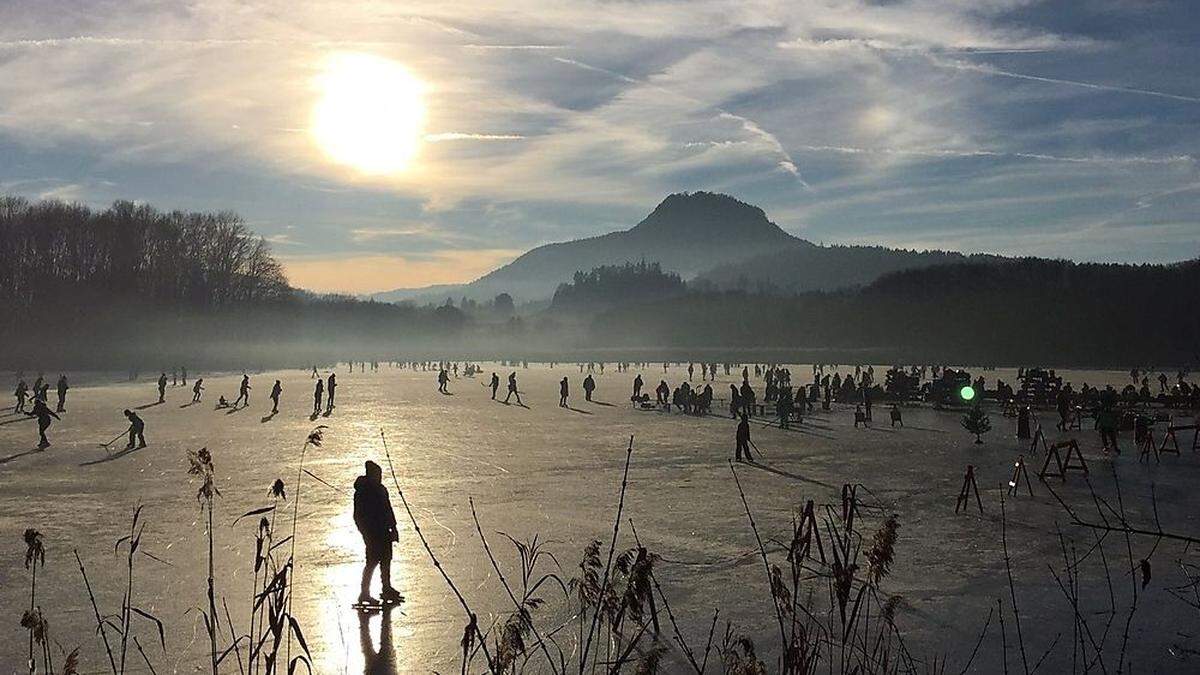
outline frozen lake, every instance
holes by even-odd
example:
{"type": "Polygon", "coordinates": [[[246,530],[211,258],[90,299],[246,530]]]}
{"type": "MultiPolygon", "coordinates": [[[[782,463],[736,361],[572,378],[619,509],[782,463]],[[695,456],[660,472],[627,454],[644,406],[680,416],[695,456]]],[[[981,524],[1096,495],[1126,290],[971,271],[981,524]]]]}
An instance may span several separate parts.
{"type": "MultiPolygon", "coordinates": [[[[610,537],[627,443],[635,436],[622,544],[633,546],[629,520],[647,548],[663,557],[655,571],[689,640],[702,643],[715,608],[756,640],[761,653],[772,658],[779,651],[765,576],[729,467],[736,425],[719,402],[706,418],[632,409],[628,401],[634,372],[597,374],[597,402],[584,402],[580,370],[573,364],[516,369],[527,408],[492,403],[484,384],[494,369],[503,381],[511,369],[484,363],[484,375],[451,379],[449,396],[437,393],[436,372],[392,369],[382,363],[377,373],[338,369],[338,406],[329,418],[310,419],[313,381],[307,371],[252,373],[252,405],[234,412],[213,409],[218,395],[236,398],[239,375],[206,376],[205,402],[190,407],[191,387],[171,387],[160,406],[153,382],[78,385],[69,395],[66,415],[50,428],[51,449],[36,453],[36,422],[9,414],[0,417],[0,542],[0,672],[18,672],[24,662],[26,634],[17,621],[29,594],[20,533],[32,526],[45,536],[47,566],[38,572],[39,599],[54,638],[68,650],[82,646],[83,672],[104,672],[108,665],[72,549],[78,549],[103,610],[116,613],[125,584],[123,557],[113,553],[136,505],[145,505],[142,548],[162,560],[137,559],[135,604],[159,616],[168,627],[165,656],[150,625],[141,625],[141,640],[159,673],[204,670],[208,642],[196,608],[205,607],[205,535],[185,452],[207,446],[214,456],[217,479],[217,586],[241,631],[248,620],[256,518],[232,523],[243,512],[269,504],[268,488],[277,477],[286,481],[290,512],[302,443],[315,424],[328,424],[323,446],[308,450],[299,511],[295,611],[307,635],[319,673],[364,671],[359,616],[349,607],[357,594],[363,551],[351,514],[352,485],[367,458],[383,463],[401,531],[392,573],[407,602],[390,616],[396,672],[457,671],[464,616],[412,531],[388,476],[379,432],[386,432],[399,481],[438,557],[486,624],[511,608],[479,543],[467,499],[473,498],[491,546],[506,567],[516,562],[500,530],[522,540],[540,532],[570,577],[587,541],[610,537]],[[122,408],[142,407],[149,447],[111,459],[99,445],[126,427],[122,408]],[[276,377],[285,388],[280,413],[270,419],[268,393],[276,377]],[[574,410],[558,407],[558,379],[570,377],[574,410]]],[[[904,429],[887,427],[887,406],[876,405],[872,429],[854,429],[852,407],[836,404],[790,432],[755,423],[752,438],[765,454],[759,466],[739,466],[739,475],[763,537],[788,538],[792,513],[808,499],[837,504],[843,483],[861,483],[873,504],[899,516],[895,566],[881,587],[902,598],[896,615],[917,658],[948,657],[948,673],[962,669],[991,608],[1010,603],[1000,536],[1000,496],[1022,447],[1015,438],[1015,421],[991,410],[993,429],[980,447],[959,425],[960,412],[906,407],[904,429]],[[966,464],[975,465],[986,514],[953,512],[966,464]]],[[[1034,493],[1008,499],[1008,536],[1021,620],[1031,665],[1054,644],[1042,668],[1047,673],[1072,669],[1072,610],[1050,571],[1063,568],[1058,528],[1083,552],[1096,541],[1093,533],[1076,526],[1035,477],[1034,493]]],[[[1179,543],[1134,539],[1134,559],[1152,556],[1155,574],[1131,624],[1127,659],[1137,672],[1195,672],[1200,666],[1200,614],[1167,591],[1187,581],[1179,569],[1198,561],[1179,543]]],[[[1199,534],[1200,498],[1195,490],[1200,462],[1191,452],[1140,465],[1128,431],[1116,468],[1133,521],[1153,528],[1148,495],[1153,484],[1164,528],[1199,534]]],[[[1078,438],[1099,491],[1110,487],[1112,458],[1102,454],[1096,431],[1057,432],[1047,423],[1049,439],[1078,438]]],[[[999,628],[995,617],[974,663],[973,672],[1001,671],[999,628]]],[[[1128,594],[1132,570],[1114,539],[1109,561],[1119,593],[1128,594]]],[[[1062,371],[1073,383],[1124,385],[1127,373],[1062,371]]],[[[642,370],[648,392],[663,378],[674,386],[687,376],[684,367],[642,370]]],[[[1059,491],[1070,502],[1087,508],[1088,491],[1074,476],[1059,491]]],[[[1109,602],[1102,577],[1091,577],[1089,613],[1109,602]]],[[[1008,616],[1008,666],[1020,671],[1012,616],[1008,616]]],[[[367,622],[372,649],[379,647],[381,616],[367,622]]],[[[737,374],[719,377],[713,389],[723,399],[737,374]]],[[[1015,371],[984,372],[990,388],[998,376],[1016,385],[1015,371]]],[[[1109,646],[1121,640],[1123,613],[1110,629],[1109,646]]],[[[808,366],[794,366],[793,381],[810,382],[808,366]]],[[[564,621],[548,606],[545,624],[564,621]]]]}

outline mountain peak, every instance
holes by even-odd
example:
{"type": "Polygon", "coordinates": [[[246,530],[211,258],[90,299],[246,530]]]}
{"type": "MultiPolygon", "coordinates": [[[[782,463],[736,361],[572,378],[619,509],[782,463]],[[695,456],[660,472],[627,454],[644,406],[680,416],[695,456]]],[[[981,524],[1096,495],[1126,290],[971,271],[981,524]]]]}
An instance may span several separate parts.
{"type": "Polygon", "coordinates": [[[699,191],[670,194],[644,219],[628,232],[642,236],[662,236],[683,237],[687,240],[705,239],[760,240],[764,238],[795,241],[795,239],[769,220],[762,209],[725,194],[699,191]]]}

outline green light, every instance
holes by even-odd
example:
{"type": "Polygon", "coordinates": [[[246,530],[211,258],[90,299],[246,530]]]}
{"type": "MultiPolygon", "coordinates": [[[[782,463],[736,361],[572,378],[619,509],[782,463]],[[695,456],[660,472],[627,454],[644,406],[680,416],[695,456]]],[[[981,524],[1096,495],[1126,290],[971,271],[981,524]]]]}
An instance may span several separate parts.
{"type": "Polygon", "coordinates": [[[974,399],[976,393],[972,386],[967,385],[961,388],[960,393],[961,398],[965,401],[969,401],[974,399]]]}

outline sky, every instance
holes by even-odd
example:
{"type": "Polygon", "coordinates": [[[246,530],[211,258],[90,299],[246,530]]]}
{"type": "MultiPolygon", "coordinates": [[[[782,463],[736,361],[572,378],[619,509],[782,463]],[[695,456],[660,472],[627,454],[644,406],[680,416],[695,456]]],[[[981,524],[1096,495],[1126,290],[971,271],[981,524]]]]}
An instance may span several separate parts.
{"type": "Polygon", "coordinates": [[[1200,256],[1200,13],[1192,0],[785,0],[654,0],[264,1],[0,0],[0,193],[104,205],[127,198],[170,210],[235,211],[272,244],[293,284],[316,290],[358,293],[472,280],[533,246],[629,228],[673,191],[722,191],[761,207],[785,230],[815,242],[875,244],[1126,262],[1168,262],[1200,256]]]}

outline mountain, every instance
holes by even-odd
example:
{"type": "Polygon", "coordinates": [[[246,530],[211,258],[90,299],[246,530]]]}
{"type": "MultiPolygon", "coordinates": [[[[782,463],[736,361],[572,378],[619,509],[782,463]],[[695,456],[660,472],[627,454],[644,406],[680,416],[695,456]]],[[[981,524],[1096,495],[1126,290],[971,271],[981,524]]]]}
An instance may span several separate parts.
{"type": "Polygon", "coordinates": [[[862,246],[819,246],[786,232],[770,220],[762,209],[723,194],[697,192],[671,194],[633,228],[579,240],[544,245],[530,250],[512,262],[468,284],[396,290],[373,295],[376,300],[389,301],[410,300],[435,303],[465,297],[484,302],[505,291],[521,302],[549,300],[560,283],[570,281],[577,272],[586,272],[602,266],[620,266],[627,263],[658,262],[664,271],[677,273],[686,281],[699,282],[698,287],[725,289],[771,289],[786,293],[846,288],[866,284],[887,273],[919,267],[992,259],[939,251],[921,252],[862,246]]]}
{"type": "Polygon", "coordinates": [[[719,265],[733,263],[783,248],[802,248],[815,246],[789,234],[768,219],[763,210],[723,194],[696,192],[673,194],[664,199],[648,216],[631,229],[573,241],[548,244],[532,249],[508,264],[468,284],[430,289],[397,290],[375,295],[378,300],[458,298],[463,295],[478,300],[489,299],[499,292],[508,292],[522,301],[550,298],[560,283],[570,280],[576,271],[588,271],[603,265],[621,265],[627,262],[659,262],[663,269],[677,272],[686,279],[719,265]]]}

